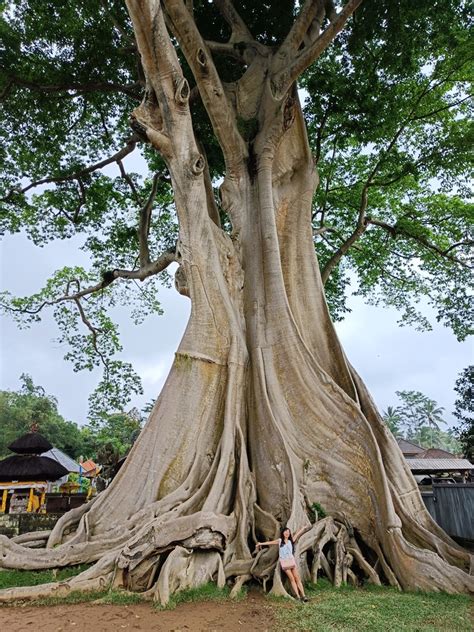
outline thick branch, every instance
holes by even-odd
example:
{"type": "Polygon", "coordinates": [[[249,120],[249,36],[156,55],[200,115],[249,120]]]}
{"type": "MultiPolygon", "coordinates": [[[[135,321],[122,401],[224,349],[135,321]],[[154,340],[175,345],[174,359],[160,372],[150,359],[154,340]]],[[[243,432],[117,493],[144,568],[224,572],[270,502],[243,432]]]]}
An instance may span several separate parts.
{"type": "Polygon", "coordinates": [[[323,32],[308,46],[303,49],[296,57],[292,63],[281,69],[281,61],[287,64],[287,60],[278,60],[272,81],[274,88],[275,95],[282,98],[304,70],[312,64],[332,42],[343,28],[350,17],[362,2],[362,0],[349,0],[341,11],[323,32]]]}
{"type": "Polygon", "coordinates": [[[306,35],[314,20],[316,20],[321,27],[325,13],[324,0],[307,0],[294,22],[285,40],[278,51],[279,55],[286,56],[296,52],[300,47],[306,35]]]}
{"type": "Polygon", "coordinates": [[[228,170],[230,175],[237,173],[241,170],[246,153],[246,149],[235,123],[235,115],[226,96],[220,79],[208,49],[193,19],[186,8],[182,0],[164,0],[167,12],[172,24],[174,33],[186,58],[196,80],[202,100],[211,120],[213,128],[223,152],[228,170]]]}
{"type": "Polygon", "coordinates": [[[232,0],[214,0],[214,3],[223,17],[231,28],[232,32],[230,41],[254,41],[254,39],[248,28],[235,9],[232,0]]]}

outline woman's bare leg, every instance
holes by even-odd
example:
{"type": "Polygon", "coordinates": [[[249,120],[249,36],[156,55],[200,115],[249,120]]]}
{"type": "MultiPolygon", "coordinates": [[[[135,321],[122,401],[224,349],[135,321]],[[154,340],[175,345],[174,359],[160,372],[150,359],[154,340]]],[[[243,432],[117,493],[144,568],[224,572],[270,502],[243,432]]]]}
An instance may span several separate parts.
{"type": "Polygon", "coordinates": [[[293,577],[299,591],[300,594],[304,599],[305,595],[304,588],[300,578],[299,573],[296,567],[290,571],[293,575],[293,577]]]}
{"type": "Polygon", "coordinates": [[[295,595],[298,600],[299,596],[298,587],[293,574],[293,569],[287,569],[289,570],[285,570],[285,572],[289,579],[294,593],[295,595]]]}

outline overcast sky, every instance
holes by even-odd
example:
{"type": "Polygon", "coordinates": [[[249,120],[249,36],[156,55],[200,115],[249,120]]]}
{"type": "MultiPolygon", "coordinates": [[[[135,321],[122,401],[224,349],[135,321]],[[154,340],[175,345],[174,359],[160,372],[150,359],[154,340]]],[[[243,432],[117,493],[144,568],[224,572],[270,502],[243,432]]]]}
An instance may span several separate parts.
{"type": "MultiPolygon", "coordinates": [[[[419,390],[446,408],[446,419],[451,420],[454,398],[453,385],[460,371],[473,361],[473,343],[458,343],[448,329],[436,325],[432,332],[420,333],[410,328],[400,328],[396,323],[398,316],[396,311],[366,306],[360,298],[352,297],[350,303],[353,310],[344,322],[338,324],[337,329],[349,359],[363,377],[380,409],[397,404],[395,390],[419,390]]],[[[62,360],[66,350],[53,341],[58,331],[49,314],[45,313],[44,321],[28,330],[20,330],[7,317],[1,320],[1,388],[14,390],[19,387],[19,377],[22,372],[29,373],[35,382],[57,397],[61,415],[80,424],[87,422],[87,398],[100,378],[99,372],[74,373],[71,364],[62,360]]],[[[128,320],[126,310],[116,310],[124,347],[122,358],[134,364],[143,381],[144,395],[130,403],[139,407],[157,396],[163,384],[188,318],[190,302],[172,289],[163,288],[159,296],[166,314],[148,318],[143,325],[135,326],[128,320]]],[[[66,265],[83,265],[87,263],[84,253],[79,250],[80,241],[55,242],[43,248],[35,247],[23,235],[4,237],[1,252],[2,274],[2,289],[7,289],[18,295],[25,295],[41,288],[51,272],[66,265]]]]}

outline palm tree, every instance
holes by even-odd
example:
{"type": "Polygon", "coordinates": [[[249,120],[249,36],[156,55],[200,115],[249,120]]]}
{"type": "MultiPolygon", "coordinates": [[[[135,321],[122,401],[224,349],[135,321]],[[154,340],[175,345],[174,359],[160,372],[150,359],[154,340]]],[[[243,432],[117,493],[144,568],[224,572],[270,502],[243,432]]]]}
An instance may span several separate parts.
{"type": "Polygon", "coordinates": [[[392,433],[396,438],[403,437],[403,433],[400,427],[402,420],[398,409],[391,406],[388,406],[386,411],[383,411],[382,416],[386,424],[392,433]]]}
{"type": "Polygon", "coordinates": [[[440,423],[446,424],[447,422],[443,419],[444,407],[438,406],[436,401],[426,398],[426,401],[418,409],[421,418],[418,424],[418,430],[425,426],[431,429],[431,443],[430,447],[434,447],[434,430],[440,431],[440,423]]]}

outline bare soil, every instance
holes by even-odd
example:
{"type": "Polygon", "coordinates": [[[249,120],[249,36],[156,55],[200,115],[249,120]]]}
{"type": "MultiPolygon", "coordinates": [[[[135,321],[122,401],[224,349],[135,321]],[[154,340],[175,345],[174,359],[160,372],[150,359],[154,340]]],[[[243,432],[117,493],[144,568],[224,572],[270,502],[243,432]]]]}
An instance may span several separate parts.
{"type": "Polygon", "coordinates": [[[151,632],[231,632],[242,631],[269,632],[274,629],[272,611],[261,594],[252,594],[244,600],[237,602],[227,600],[220,602],[198,602],[181,604],[173,610],[160,611],[155,609],[148,603],[132,605],[105,605],[90,603],[50,606],[33,606],[26,604],[19,606],[1,608],[2,629],[12,632],[67,632],[93,630],[100,632],[121,632],[121,630],[151,632]]]}

